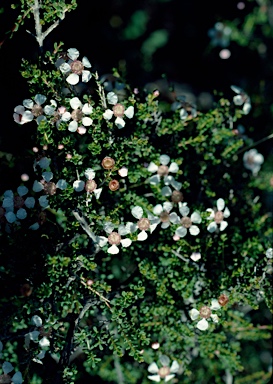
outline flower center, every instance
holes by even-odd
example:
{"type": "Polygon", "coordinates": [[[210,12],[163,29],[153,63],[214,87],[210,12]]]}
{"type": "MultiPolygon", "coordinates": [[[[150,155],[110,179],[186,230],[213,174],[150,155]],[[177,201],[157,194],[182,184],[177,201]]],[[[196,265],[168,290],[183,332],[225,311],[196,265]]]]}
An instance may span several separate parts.
{"type": "Polygon", "coordinates": [[[217,211],[215,214],[215,215],[214,219],[217,224],[221,223],[223,221],[224,215],[223,217],[223,212],[221,211],[217,211]]]}
{"type": "Polygon", "coordinates": [[[163,223],[165,222],[169,222],[169,220],[170,216],[168,212],[164,211],[160,214],[160,219],[163,223]]]}
{"type": "Polygon", "coordinates": [[[56,184],[52,182],[46,182],[44,186],[44,190],[47,195],[54,195],[56,192],[56,188],[57,190],[56,184]]]}
{"type": "Polygon", "coordinates": [[[168,174],[168,167],[165,165],[161,165],[158,167],[157,174],[160,176],[164,176],[168,174]]]}
{"type": "Polygon", "coordinates": [[[221,294],[218,299],[218,303],[222,306],[226,305],[229,300],[228,298],[225,294],[221,294]]]}
{"type": "Polygon", "coordinates": [[[43,113],[43,108],[39,105],[35,104],[31,110],[31,113],[36,117],[41,116],[43,113]]]}
{"type": "Polygon", "coordinates": [[[117,117],[122,117],[124,115],[124,111],[125,109],[123,105],[118,103],[119,104],[116,104],[113,108],[114,115],[117,117]]]}
{"type": "Polygon", "coordinates": [[[210,317],[211,315],[211,309],[209,307],[205,306],[203,306],[200,310],[199,312],[201,317],[206,319],[210,317]]]}
{"type": "Polygon", "coordinates": [[[183,217],[182,216],[181,221],[182,226],[186,228],[190,228],[192,224],[192,222],[190,218],[186,216],[187,217],[183,217]]]}
{"type": "Polygon", "coordinates": [[[97,185],[95,181],[93,180],[88,180],[85,184],[85,190],[88,192],[93,192],[97,187],[97,185]]]}
{"type": "Polygon", "coordinates": [[[83,117],[84,115],[82,111],[78,109],[74,110],[73,110],[71,114],[72,119],[76,121],[80,121],[83,117]]]}
{"type": "Polygon", "coordinates": [[[110,190],[115,191],[119,188],[119,182],[116,180],[112,180],[108,183],[110,184],[108,185],[110,190]]]}
{"type": "Polygon", "coordinates": [[[121,236],[116,232],[112,232],[108,237],[108,241],[111,245],[115,244],[116,245],[120,244],[121,238],[121,236]]]}
{"type": "Polygon", "coordinates": [[[14,207],[17,209],[22,208],[24,204],[24,199],[20,196],[15,196],[14,199],[14,207]]]}
{"type": "Polygon", "coordinates": [[[176,190],[172,192],[172,194],[171,198],[172,202],[177,203],[183,201],[183,196],[182,192],[178,191],[176,191],[176,190]]]}
{"type": "Polygon", "coordinates": [[[146,231],[147,230],[150,228],[150,223],[149,219],[145,218],[141,218],[138,222],[137,224],[139,229],[142,230],[146,231]]]}
{"type": "Polygon", "coordinates": [[[0,383],[2,384],[6,384],[11,383],[11,377],[9,375],[5,374],[1,375],[0,376],[0,383]]]}
{"type": "Polygon", "coordinates": [[[77,60],[73,61],[70,65],[72,72],[79,75],[81,74],[84,68],[84,67],[81,61],[77,60]]]}
{"type": "Polygon", "coordinates": [[[158,372],[158,373],[160,377],[160,378],[164,378],[168,375],[170,374],[170,368],[165,366],[164,366],[160,368],[158,372]]]}
{"type": "Polygon", "coordinates": [[[113,167],[115,163],[114,159],[113,159],[109,157],[105,157],[102,161],[102,165],[104,169],[109,169],[113,168],[113,167]]]}

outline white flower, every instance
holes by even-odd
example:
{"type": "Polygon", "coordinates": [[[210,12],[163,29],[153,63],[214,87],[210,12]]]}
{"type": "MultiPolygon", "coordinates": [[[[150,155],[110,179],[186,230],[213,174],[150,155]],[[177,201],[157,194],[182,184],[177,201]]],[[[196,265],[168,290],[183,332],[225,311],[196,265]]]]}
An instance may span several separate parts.
{"type": "Polygon", "coordinates": [[[176,373],[179,371],[179,365],[177,361],[173,361],[170,367],[170,360],[167,356],[163,355],[159,358],[162,367],[159,368],[157,364],[154,362],[150,364],[148,368],[148,372],[154,374],[150,376],[148,376],[148,380],[149,379],[156,382],[161,382],[162,379],[165,382],[167,382],[174,378],[176,373]]]}
{"type": "Polygon", "coordinates": [[[137,224],[130,222],[125,225],[129,229],[130,233],[134,233],[135,232],[139,229],[140,231],[137,236],[137,240],[142,241],[146,240],[148,236],[147,233],[148,229],[152,233],[157,226],[158,224],[158,219],[156,218],[148,212],[147,213],[148,218],[144,217],[144,213],[143,209],[139,206],[136,206],[132,208],[131,212],[134,217],[138,219],[138,220],[137,224]]]}
{"type": "Polygon", "coordinates": [[[229,45],[230,41],[230,37],[232,30],[232,29],[221,22],[217,22],[214,26],[215,27],[210,29],[209,28],[208,35],[211,39],[211,44],[214,46],[226,47],[229,45]]]}
{"type": "Polygon", "coordinates": [[[80,54],[78,50],[74,48],[71,48],[67,50],[67,55],[69,59],[66,63],[64,59],[59,59],[55,64],[57,68],[59,68],[62,73],[66,75],[69,74],[65,81],[72,85],[76,85],[80,80],[80,75],[82,75],[82,82],[86,83],[90,80],[92,75],[89,70],[85,70],[84,68],[91,68],[91,65],[88,59],[84,56],[81,61],[77,60],[80,54]]]}
{"type": "Polygon", "coordinates": [[[226,228],[228,224],[224,219],[224,218],[228,218],[230,216],[230,212],[228,208],[226,207],[225,209],[225,203],[223,199],[219,198],[217,201],[217,211],[213,211],[215,210],[209,208],[205,210],[211,214],[206,218],[209,220],[214,220],[208,225],[207,230],[212,233],[216,231],[218,223],[220,226],[220,231],[222,231],[226,228]]]}
{"type": "Polygon", "coordinates": [[[201,253],[199,252],[193,252],[190,257],[193,261],[197,261],[201,259],[201,253]]]}
{"type": "MultiPolygon", "coordinates": [[[[46,116],[43,114],[52,114],[52,105],[48,107],[48,105],[43,108],[42,105],[46,100],[46,96],[41,94],[37,94],[34,98],[34,100],[28,99],[23,100],[23,105],[19,105],[15,107],[13,116],[15,122],[21,125],[31,121],[35,118],[38,125],[42,120],[46,120],[46,116]]],[[[56,102],[51,99],[51,104],[56,102]]]]}
{"type": "Polygon", "coordinates": [[[2,365],[2,368],[4,375],[0,375],[3,380],[2,382],[4,383],[21,384],[23,383],[23,380],[22,375],[20,371],[17,371],[11,378],[8,374],[14,370],[14,368],[11,363],[5,361],[2,365]]]}
{"type": "MultiPolygon", "coordinates": [[[[42,319],[39,316],[35,315],[31,318],[31,323],[36,327],[34,331],[25,334],[25,343],[24,347],[28,349],[30,345],[30,341],[38,342],[39,345],[42,349],[47,347],[50,345],[50,341],[48,337],[49,333],[44,330],[42,319]],[[42,337],[42,338],[39,337],[43,336],[42,337]]],[[[39,354],[37,357],[40,355],[40,359],[45,354],[39,354]]]]}
{"type": "Polygon", "coordinates": [[[183,121],[187,119],[188,117],[193,118],[197,116],[197,113],[196,106],[186,101],[186,97],[184,96],[178,96],[175,102],[173,103],[172,104],[171,109],[174,111],[178,109],[180,109],[179,113],[180,115],[180,119],[183,121]]]}
{"type": "Polygon", "coordinates": [[[243,158],[244,165],[247,169],[252,171],[253,176],[256,176],[258,173],[264,161],[264,158],[262,154],[258,153],[259,152],[255,149],[250,149],[250,150],[245,152],[243,158]]]}
{"type": "Polygon", "coordinates": [[[242,106],[242,111],[244,114],[248,114],[250,112],[251,108],[251,104],[250,97],[240,88],[236,86],[232,85],[231,88],[237,95],[233,97],[233,101],[235,105],[242,106]]]}
{"type": "MultiPolygon", "coordinates": [[[[57,188],[63,190],[67,188],[67,183],[64,179],[60,179],[55,185],[55,183],[51,181],[53,177],[53,173],[50,171],[46,171],[48,172],[43,172],[42,175],[43,179],[40,181],[35,180],[32,188],[34,192],[37,192],[44,191],[46,195],[54,195],[56,192],[57,188]]],[[[48,202],[47,200],[48,196],[41,196],[39,199],[39,204],[44,208],[48,207],[48,202]]]]}
{"type": "Polygon", "coordinates": [[[208,321],[206,320],[211,318],[214,323],[218,323],[219,319],[217,315],[212,313],[213,310],[219,310],[221,307],[217,299],[212,299],[211,301],[211,305],[210,307],[206,306],[201,307],[199,311],[194,308],[188,312],[192,320],[197,320],[200,316],[202,320],[199,320],[196,326],[199,329],[203,331],[207,329],[208,329],[209,325],[208,321]]]}
{"type": "Polygon", "coordinates": [[[86,132],[86,127],[89,127],[93,122],[93,120],[88,116],[86,116],[91,114],[93,110],[93,108],[90,104],[86,103],[83,105],[79,99],[78,97],[75,97],[70,100],[70,105],[73,110],[71,114],[69,112],[65,112],[62,117],[60,121],[69,121],[72,117],[72,121],[68,124],[68,129],[70,132],[74,132],[78,131],[78,133],[82,134],[86,132]],[[78,124],[81,123],[81,125],[78,124]],[[84,132],[81,131],[84,130],[84,132]]]}
{"type": "Polygon", "coordinates": [[[5,217],[9,223],[14,223],[17,219],[24,220],[27,216],[27,211],[23,208],[24,206],[28,208],[33,208],[35,204],[35,199],[32,197],[28,197],[25,199],[22,197],[28,193],[28,188],[24,186],[18,186],[17,191],[18,195],[14,195],[12,191],[8,190],[4,192],[4,199],[1,207],[5,209],[5,217]]]}
{"type": "Polygon", "coordinates": [[[117,95],[113,92],[108,92],[107,97],[108,103],[114,105],[113,109],[112,110],[108,109],[103,113],[103,116],[105,120],[110,120],[113,116],[114,115],[116,117],[115,122],[115,124],[119,129],[124,127],[125,126],[125,122],[123,118],[124,114],[127,118],[131,119],[134,115],[134,106],[129,106],[125,111],[125,107],[122,104],[118,103],[118,99],[117,95]]]}
{"type": "Polygon", "coordinates": [[[170,223],[177,224],[178,224],[180,219],[179,219],[178,215],[174,212],[170,213],[173,207],[173,204],[169,202],[164,202],[162,206],[162,204],[158,204],[153,208],[153,212],[156,216],[160,216],[154,220],[153,219],[153,223],[158,223],[156,224],[162,223],[160,227],[164,229],[169,227],[170,223]]]}
{"type": "Polygon", "coordinates": [[[169,167],[168,165],[170,161],[170,157],[167,155],[161,155],[159,159],[160,163],[160,165],[155,164],[154,162],[150,162],[147,169],[148,171],[153,173],[157,172],[157,174],[150,177],[149,181],[151,185],[156,185],[160,183],[161,177],[165,178],[164,179],[164,184],[167,185],[171,185],[177,190],[181,189],[182,185],[182,184],[175,181],[173,176],[169,175],[168,176],[169,172],[173,173],[177,173],[179,169],[179,168],[177,164],[178,163],[172,162],[169,167]]]}
{"type": "Polygon", "coordinates": [[[270,249],[267,249],[266,253],[266,257],[270,259],[273,258],[273,248],[268,248],[270,249]]]}
{"type": "Polygon", "coordinates": [[[123,225],[119,225],[118,229],[118,233],[114,231],[114,225],[110,222],[106,222],[104,225],[104,231],[110,235],[107,238],[103,236],[98,236],[98,242],[100,247],[102,247],[107,244],[107,242],[111,245],[108,249],[107,252],[111,254],[115,254],[119,253],[119,250],[118,245],[121,244],[123,248],[124,247],[128,247],[131,245],[132,241],[128,238],[122,239],[121,236],[127,235],[129,232],[127,227],[123,225]]]}
{"type": "Polygon", "coordinates": [[[181,220],[180,221],[182,225],[182,226],[178,227],[175,232],[175,235],[179,236],[180,238],[186,236],[187,232],[188,229],[190,233],[190,234],[195,236],[199,234],[200,232],[199,228],[195,225],[192,223],[197,223],[197,224],[201,223],[202,220],[200,214],[196,211],[189,216],[188,217],[190,210],[187,206],[186,203],[181,203],[180,201],[179,206],[179,210],[182,216],[181,220]]]}
{"type": "Polygon", "coordinates": [[[102,188],[97,188],[97,185],[94,179],[95,177],[95,172],[93,169],[89,168],[85,170],[84,174],[87,180],[85,183],[84,181],[77,179],[79,180],[74,181],[73,186],[73,187],[76,192],[80,192],[84,190],[85,189],[89,198],[93,198],[92,197],[91,193],[94,193],[96,199],[99,199],[100,195],[102,191],[102,188]]]}

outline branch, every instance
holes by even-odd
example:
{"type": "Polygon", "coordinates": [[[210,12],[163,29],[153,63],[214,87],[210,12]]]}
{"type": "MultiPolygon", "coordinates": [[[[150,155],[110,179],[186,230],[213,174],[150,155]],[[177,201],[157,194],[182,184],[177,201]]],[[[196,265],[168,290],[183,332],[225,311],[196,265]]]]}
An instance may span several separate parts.
{"type": "Polygon", "coordinates": [[[39,46],[41,50],[43,46],[43,42],[46,36],[54,30],[60,23],[65,17],[65,13],[69,10],[69,7],[65,8],[60,18],[55,22],[44,32],[42,32],[42,27],[40,21],[40,11],[39,0],[34,0],[34,4],[33,9],[32,7],[34,17],[35,25],[36,36],[35,37],[39,45],[39,46]]]}

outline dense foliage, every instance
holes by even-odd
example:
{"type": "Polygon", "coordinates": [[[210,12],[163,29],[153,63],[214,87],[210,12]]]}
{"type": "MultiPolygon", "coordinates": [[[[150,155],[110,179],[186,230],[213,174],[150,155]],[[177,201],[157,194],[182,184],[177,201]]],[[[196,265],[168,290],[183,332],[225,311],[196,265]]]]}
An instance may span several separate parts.
{"type": "MultiPolygon", "coordinates": [[[[41,52],[36,63],[23,59],[21,73],[29,88],[29,95],[14,108],[13,119],[21,130],[31,128],[34,179],[24,173],[16,190],[7,189],[3,193],[0,210],[1,268],[1,322],[2,373],[0,382],[27,383],[79,383],[93,380],[110,383],[142,383],[166,381],[184,383],[229,383],[268,382],[271,375],[270,366],[259,360],[254,368],[245,365],[245,344],[258,342],[259,348],[268,347],[271,331],[269,316],[255,318],[254,313],[272,313],[272,216],[260,199],[261,189],[270,191],[270,169],[259,176],[264,159],[240,122],[254,109],[250,97],[237,84],[231,84],[231,97],[216,94],[215,102],[209,110],[201,111],[182,94],[176,94],[173,102],[165,101],[158,90],[132,88],[116,69],[107,78],[92,70],[92,63],[75,48],[65,47],[63,43],[55,43],[53,51],[42,52],[43,40],[46,36],[36,25],[36,36],[41,52]]],[[[62,18],[67,7],[61,2],[53,13],[49,3],[44,2],[44,22],[54,23],[56,16],[62,18]]],[[[22,2],[23,9],[37,16],[41,10],[28,7],[31,2],[22,2]]]]}

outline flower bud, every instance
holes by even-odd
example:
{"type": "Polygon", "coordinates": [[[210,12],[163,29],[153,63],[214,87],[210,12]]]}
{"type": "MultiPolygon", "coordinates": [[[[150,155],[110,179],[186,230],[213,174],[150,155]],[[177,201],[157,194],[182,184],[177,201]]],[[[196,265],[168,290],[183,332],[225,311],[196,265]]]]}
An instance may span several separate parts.
{"type": "Polygon", "coordinates": [[[117,191],[115,190],[119,189],[119,182],[116,180],[112,180],[108,183],[110,184],[108,185],[110,190],[113,191],[117,191]]]}
{"type": "Polygon", "coordinates": [[[222,306],[224,306],[228,303],[229,299],[228,298],[225,294],[221,294],[218,299],[218,303],[222,306]]]}
{"type": "Polygon", "coordinates": [[[101,162],[103,168],[106,169],[111,169],[113,168],[115,163],[114,159],[113,159],[110,157],[106,157],[102,160],[102,164],[101,162]]]}

